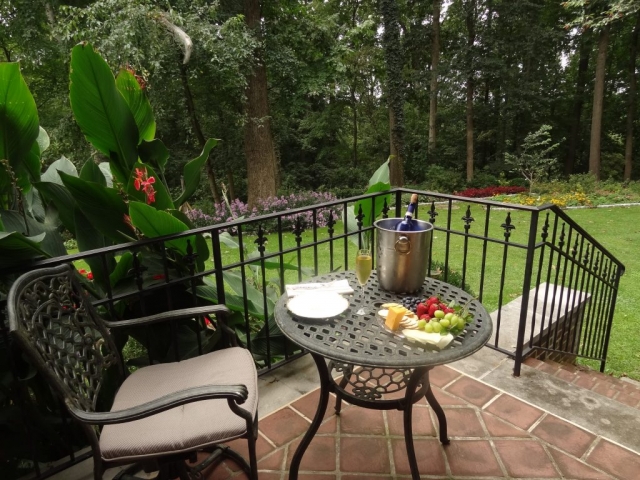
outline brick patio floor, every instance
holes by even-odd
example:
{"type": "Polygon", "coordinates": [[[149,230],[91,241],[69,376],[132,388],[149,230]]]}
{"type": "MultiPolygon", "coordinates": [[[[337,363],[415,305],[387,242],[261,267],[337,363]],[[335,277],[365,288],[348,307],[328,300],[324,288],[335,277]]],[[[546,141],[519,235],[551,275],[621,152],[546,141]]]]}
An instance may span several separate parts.
{"type": "MultiPolygon", "coordinates": [[[[485,479],[502,478],[595,480],[610,479],[640,480],[640,456],[609,441],[456,371],[448,367],[438,367],[431,372],[431,381],[436,395],[447,415],[451,444],[443,448],[436,438],[437,420],[424,399],[414,406],[414,438],[421,478],[485,479]]],[[[395,411],[376,411],[345,405],[340,416],[334,414],[332,397],[324,422],[303,458],[299,479],[304,480],[349,480],[410,478],[402,430],[402,413],[395,411]]],[[[302,436],[308,428],[317,406],[318,394],[316,390],[260,420],[260,433],[258,441],[259,480],[287,480],[291,458],[302,436]]],[[[225,462],[206,474],[207,480],[242,479],[247,477],[231,462],[225,462]]],[[[230,445],[246,457],[246,440],[236,440],[230,445]]]]}

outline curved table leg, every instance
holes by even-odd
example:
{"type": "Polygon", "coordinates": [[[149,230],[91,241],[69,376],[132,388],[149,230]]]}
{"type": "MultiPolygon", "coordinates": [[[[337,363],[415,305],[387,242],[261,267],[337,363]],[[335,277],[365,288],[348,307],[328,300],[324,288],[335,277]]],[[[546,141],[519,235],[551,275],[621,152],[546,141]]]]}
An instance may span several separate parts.
{"type": "MultiPolygon", "coordinates": [[[[352,373],[352,365],[343,371],[343,377],[339,384],[339,389],[344,389],[348,382],[349,377],[352,373]]],[[[335,393],[336,395],[335,410],[337,416],[341,413],[341,406],[342,400],[339,392],[337,391],[335,393]]]]}
{"type": "Polygon", "coordinates": [[[412,477],[413,480],[420,480],[420,476],[418,468],[413,440],[412,427],[412,418],[413,398],[420,380],[428,382],[428,370],[425,368],[416,368],[412,373],[406,388],[404,407],[404,430],[406,449],[412,477]]]}
{"type": "Polygon", "coordinates": [[[297,480],[299,468],[302,458],[318,429],[322,421],[327,408],[329,396],[331,389],[331,380],[327,365],[323,357],[317,354],[311,353],[317,367],[320,378],[320,396],[317,410],[313,420],[309,428],[302,439],[293,457],[289,472],[289,480],[297,480]]]}
{"type": "Polygon", "coordinates": [[[443,445],[448,445],[450,441],[447,434],[447,423],[445,414],[442,408],[435,397],[432,390],[429,382],[428,371],[427,371],[424,377],[429,386],[425,394],[426,399],[436,415],[438,420],[439,426],[439,434],[440,440],[443,445]]]}

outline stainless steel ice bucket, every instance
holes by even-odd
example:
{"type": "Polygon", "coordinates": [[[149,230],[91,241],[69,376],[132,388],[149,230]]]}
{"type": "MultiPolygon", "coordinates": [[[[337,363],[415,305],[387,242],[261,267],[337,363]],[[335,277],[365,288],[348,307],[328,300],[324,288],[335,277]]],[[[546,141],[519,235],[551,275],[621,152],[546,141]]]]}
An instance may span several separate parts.
{"type": "Polygon", "coordinates": [[[431,223],[419,220],[413,220],[423,229],[419,231],[403,232],[398,232],[394,229],[403,218],[389,218],[379,220],[374,223],[377,235],[376,248],[376,260],[378,281],[382,289],[399,293],[410,293],[418,291],[424,283],[428,266],[428,259],[433,231],[433,227],[431,223]]]}

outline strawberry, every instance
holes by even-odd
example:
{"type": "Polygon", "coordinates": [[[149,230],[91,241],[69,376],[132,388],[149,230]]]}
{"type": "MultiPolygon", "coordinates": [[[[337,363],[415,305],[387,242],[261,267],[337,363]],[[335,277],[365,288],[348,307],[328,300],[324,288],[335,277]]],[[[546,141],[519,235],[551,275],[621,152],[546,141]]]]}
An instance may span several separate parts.
{"type": "Polygon", "coordinates": [[[455,310],[452,308],[448,307],[444,309],[445,313],[455,313],[455,310]]]}
{"type": "Polygon", "coordinates": [[[420,320],[424,320],[429,321],[430,319],[430,317],[426,314],[422,314],[424,315],[420,315],[419,318],[420,320]]]}
{"type": "Polygon", "coordinates": [[[439,303],[440,301],[440,299],[436,296],[431,296],[427,301],[427,303],[433,304],[434,303],[439,303]]]}
{"type": "Polygon", "coordinates": [[[428,312],[427,312],[432,318],[434,315],[435,311],[439,309],[438,305],[436,304],[432,304],[428,307],[428,312]]]}
{"type": "Polygon", "coordinates": [[[420,317],[428,312],[428,306],[423,303],[419,303],[416,310],[416,314],[420,317]]]}

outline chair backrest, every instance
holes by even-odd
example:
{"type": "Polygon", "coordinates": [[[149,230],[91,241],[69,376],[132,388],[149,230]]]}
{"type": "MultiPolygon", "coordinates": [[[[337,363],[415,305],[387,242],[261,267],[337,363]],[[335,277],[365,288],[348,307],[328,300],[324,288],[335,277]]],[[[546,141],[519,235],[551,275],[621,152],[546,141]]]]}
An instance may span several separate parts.
{"type": "Polygon", "coordinates": [[[11,287],[8,297],[8,310],[11,334],[18,342],[36,368],[45,376],[51,386],[66,400],[70,400],[75,407],[87,411],[95,411],[98,394],[103,381],[104,370],[115,364],[120,364],[120,358],[115,344],[79,282],[72,266],[63,265],[58,267],[35,270],[20,276],[11,287]]]}

